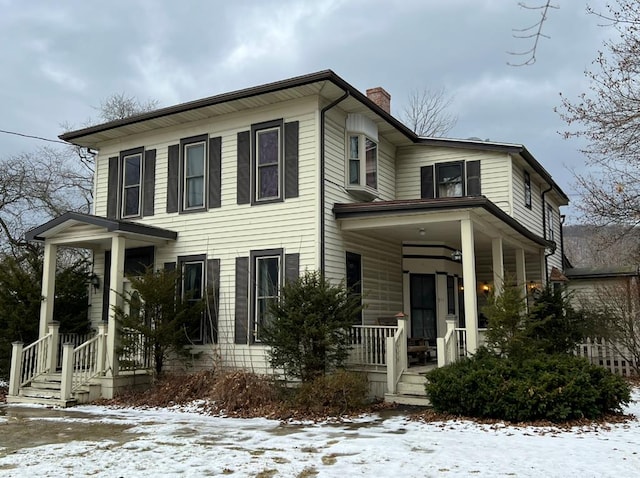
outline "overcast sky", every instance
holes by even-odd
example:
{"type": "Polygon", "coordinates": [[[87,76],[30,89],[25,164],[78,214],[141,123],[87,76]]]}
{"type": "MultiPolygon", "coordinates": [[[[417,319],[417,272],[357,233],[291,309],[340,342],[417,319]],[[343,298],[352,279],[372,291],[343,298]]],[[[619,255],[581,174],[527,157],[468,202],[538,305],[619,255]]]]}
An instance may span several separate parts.
{"type": "MultiPolygon", "coordinates": [[[[524,28],[538,21],[539,12],[519,8],[517,0],[242,0],[228,1],[111,0],[102,2],[81,0],[0,0],[0,129],[56,139],[64,122],[80,127],[97,114],[94,108],[111,93],[124,92],[144,100],[152,98],[165,106],[330,68],[360,90],[382,85],[392,96],[392,114],[399,116],[411,89],[444,87],[455,97],[450,111],[458,116],[458,123],[448,136],[459,138],[471,137],[524,144],[552,175],[573,201],[577,201],[570,169],[584,167],[578,142],[563,140],[558,133],[565,126],[554,111],[561,92],[572,98],[589,87],[583,73],[612,31],[599,25],[598,19],[585,13],[585,2],[578,0],[555,0],[560,9],[551,10],[543,32],[551,37],[540,41],[535,65],[517,68],[506,64],[523,60],[506,52],[528,50],[532,42],[513,38],[513,28],[524,28]]],[[[47,144],[0,133],[0,157],[5,158],[47,144]]],[[[605,0],[592,0],[588,4],[600,10],[605,0]]],[[[570,223],[580,219],[568,208],[570,223]]],[[[527,0],[528,5],[544,4],[544,0],[527,0]]]]}

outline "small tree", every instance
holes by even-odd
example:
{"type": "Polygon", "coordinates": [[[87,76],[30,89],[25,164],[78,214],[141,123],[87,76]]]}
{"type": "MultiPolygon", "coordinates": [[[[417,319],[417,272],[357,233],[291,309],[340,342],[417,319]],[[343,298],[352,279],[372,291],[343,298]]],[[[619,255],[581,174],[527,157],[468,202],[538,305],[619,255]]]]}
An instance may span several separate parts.
{"type": "MultiPolygon", "coordinates": [[[[121,331],[136,331],[145,337],[147,345],[152,352],[156,374],[160,375],[166,360],[173,354],[179,357],[185,357],[187,353],[187,347],[190,343],[187,333],[190,324],[199,321],[204,310],[204,302],[184,300],[176,294],[180,276],[177,270],[163,270],[155,271],[150,267],[140,276],[129,277],[133,291],[122,295],[124,306],[115,308],[116,317],[119,322],[121,331]]],[[[122,346],[125,351],[134,346],[135,340],[130,340],[123,334],[122,346]]]]}
{"type": "Polygon", "coordinates": [[[489,296],[488,304],[483,308],[483,313],[488,317],[488,325],[485,337],[488,347],[501,355],[512,355],[520,351],[524,346],[524,319],[526,312],[526,305],[521,287],[513,281],[505,281],[502,294],[489,296]]]}
{"type": "Polygon", "coordinates": [[[292,376],[308,382],[342,365],[348,354],[349,342],[349,330],[362,309],[360,297],[352,293],[343,282],[338,285],[332,285],[318,272],[307,272],[297,280],[286,283],[281,291],[280,300],[272,304],[270,308],[272,318],[260,331],[261,340],[270,347],[269,351],[270,363],[275,368],[283,368],[286,375],[292,376]]]}

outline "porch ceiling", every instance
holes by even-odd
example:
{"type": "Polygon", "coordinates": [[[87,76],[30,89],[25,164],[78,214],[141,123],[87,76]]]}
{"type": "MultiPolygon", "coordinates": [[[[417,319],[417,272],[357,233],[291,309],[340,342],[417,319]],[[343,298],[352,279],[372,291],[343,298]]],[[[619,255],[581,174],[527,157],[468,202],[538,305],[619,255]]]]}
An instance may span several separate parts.
{"type": "Polygon", "coordinates": [[[492,238],[502,238],[506,244],[534,252],[546,247],[553,247],[552,243],[534,234],[505,213],[484,197],[477,198],[451,198],[431,200],[394,201],[352,204],[335,204],[334,213],[340,224],[343,231],[364,232],[400,242],[415,242],[420,241],[441,243],[461,249],[460,220],[471,219],[474,225],[474,239],[476,250],[490,250],[492,238]]]}
{"type": "Polygon", "coordinates": [[[115,235],[127,238],[127,247],[137,247],[160,244],[176,240],[177,232],[127,221],[111,219],[90,215],[71,212],[67,212],[61,216],[50,221],[29,231],[24,235],[27,241],[46,241],[53,244],[90,249],[103,249],[107,250],[111,248],[111,240],[115,235]]]}

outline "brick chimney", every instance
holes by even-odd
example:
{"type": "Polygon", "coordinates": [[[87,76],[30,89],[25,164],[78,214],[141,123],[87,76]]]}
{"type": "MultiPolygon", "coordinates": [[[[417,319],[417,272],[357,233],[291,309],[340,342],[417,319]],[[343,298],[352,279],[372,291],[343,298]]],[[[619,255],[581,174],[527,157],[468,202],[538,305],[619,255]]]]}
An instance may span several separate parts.
{"type": "Polygon", "coordinates": [[[367,89],[366,92],[367,97],[382,109],[386,112],[390,114],[390,107],[391,97],[389,93],[385,89],[381,87],[374,87],[376,88],[367,89]]]}

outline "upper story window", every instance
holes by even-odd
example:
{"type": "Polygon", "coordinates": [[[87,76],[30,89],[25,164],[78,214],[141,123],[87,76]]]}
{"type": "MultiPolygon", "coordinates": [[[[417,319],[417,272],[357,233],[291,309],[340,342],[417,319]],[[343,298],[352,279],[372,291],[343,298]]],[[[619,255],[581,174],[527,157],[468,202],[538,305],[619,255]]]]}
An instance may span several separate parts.
{"type": "Polygon", "coordinates": [[[204,208],[205,202],[205,180],[206,158],[206,143],[203,141],[183,145],[184,147],[183,157],[184,163],[183,168],[184,174],[183,193],[183,209],[186,210],[204,208]]]}
{"type": "Polygon", "coordinates": [[[481,168],[479,159],[472,161],[462,161],[439,163],[432,165],[422,166],[420,169],[420,198],[427,199],[453,197],[476,196],[481,196],[481,178],[480,176],[481,168]]]}
{"type": "Polygon", "coordinates": [[[452,163],[442,163],[436,164],[436,189],[437,197],[460,197],[464,196],[464,184],[463,180],[464,174],[464,162],[454,162],[452,163]]]}
{"type": "Polygon", "coordinates": [[[347,116],[346,127],[347,132],[346,139],[346,187],[351,193],[361,196],[365,199],[373,199],[377,194],[379,172],[378,167],[378,132],[377,125],[368,117],[358,114],[351,114],[347,116]]]}
{"type": "Polygon", "coordinates": [[[529,173],[525,171],[524,174],[524,203],[527,208],[531,209],[532,205],[531,184],[530,174],[529,173]]]}
{"type": "Polygon", "coordinates": [[[553,210],[552,206],[549,204],[547,205],[546,214],[546,221],[547,239],[551,241],[554,241],[554,225],[553,210]]]}
{"type": "Polygon", "coordinates": [[[132,217],[136,217],[141,215],[141,203],[142,159],[142,152],[126,155],[122,159],[122,206],[121,217],[125,218],[132,217]]]}
{"type": "Polygon", "coordinates": [[[256,154],[255,166],[256,184],[255,197],[257,201],[272,200],[281,198],[281,169],[282,165],[281,144],[281,126],[263,129],[255,131],[255,150],[256,154]]]}

